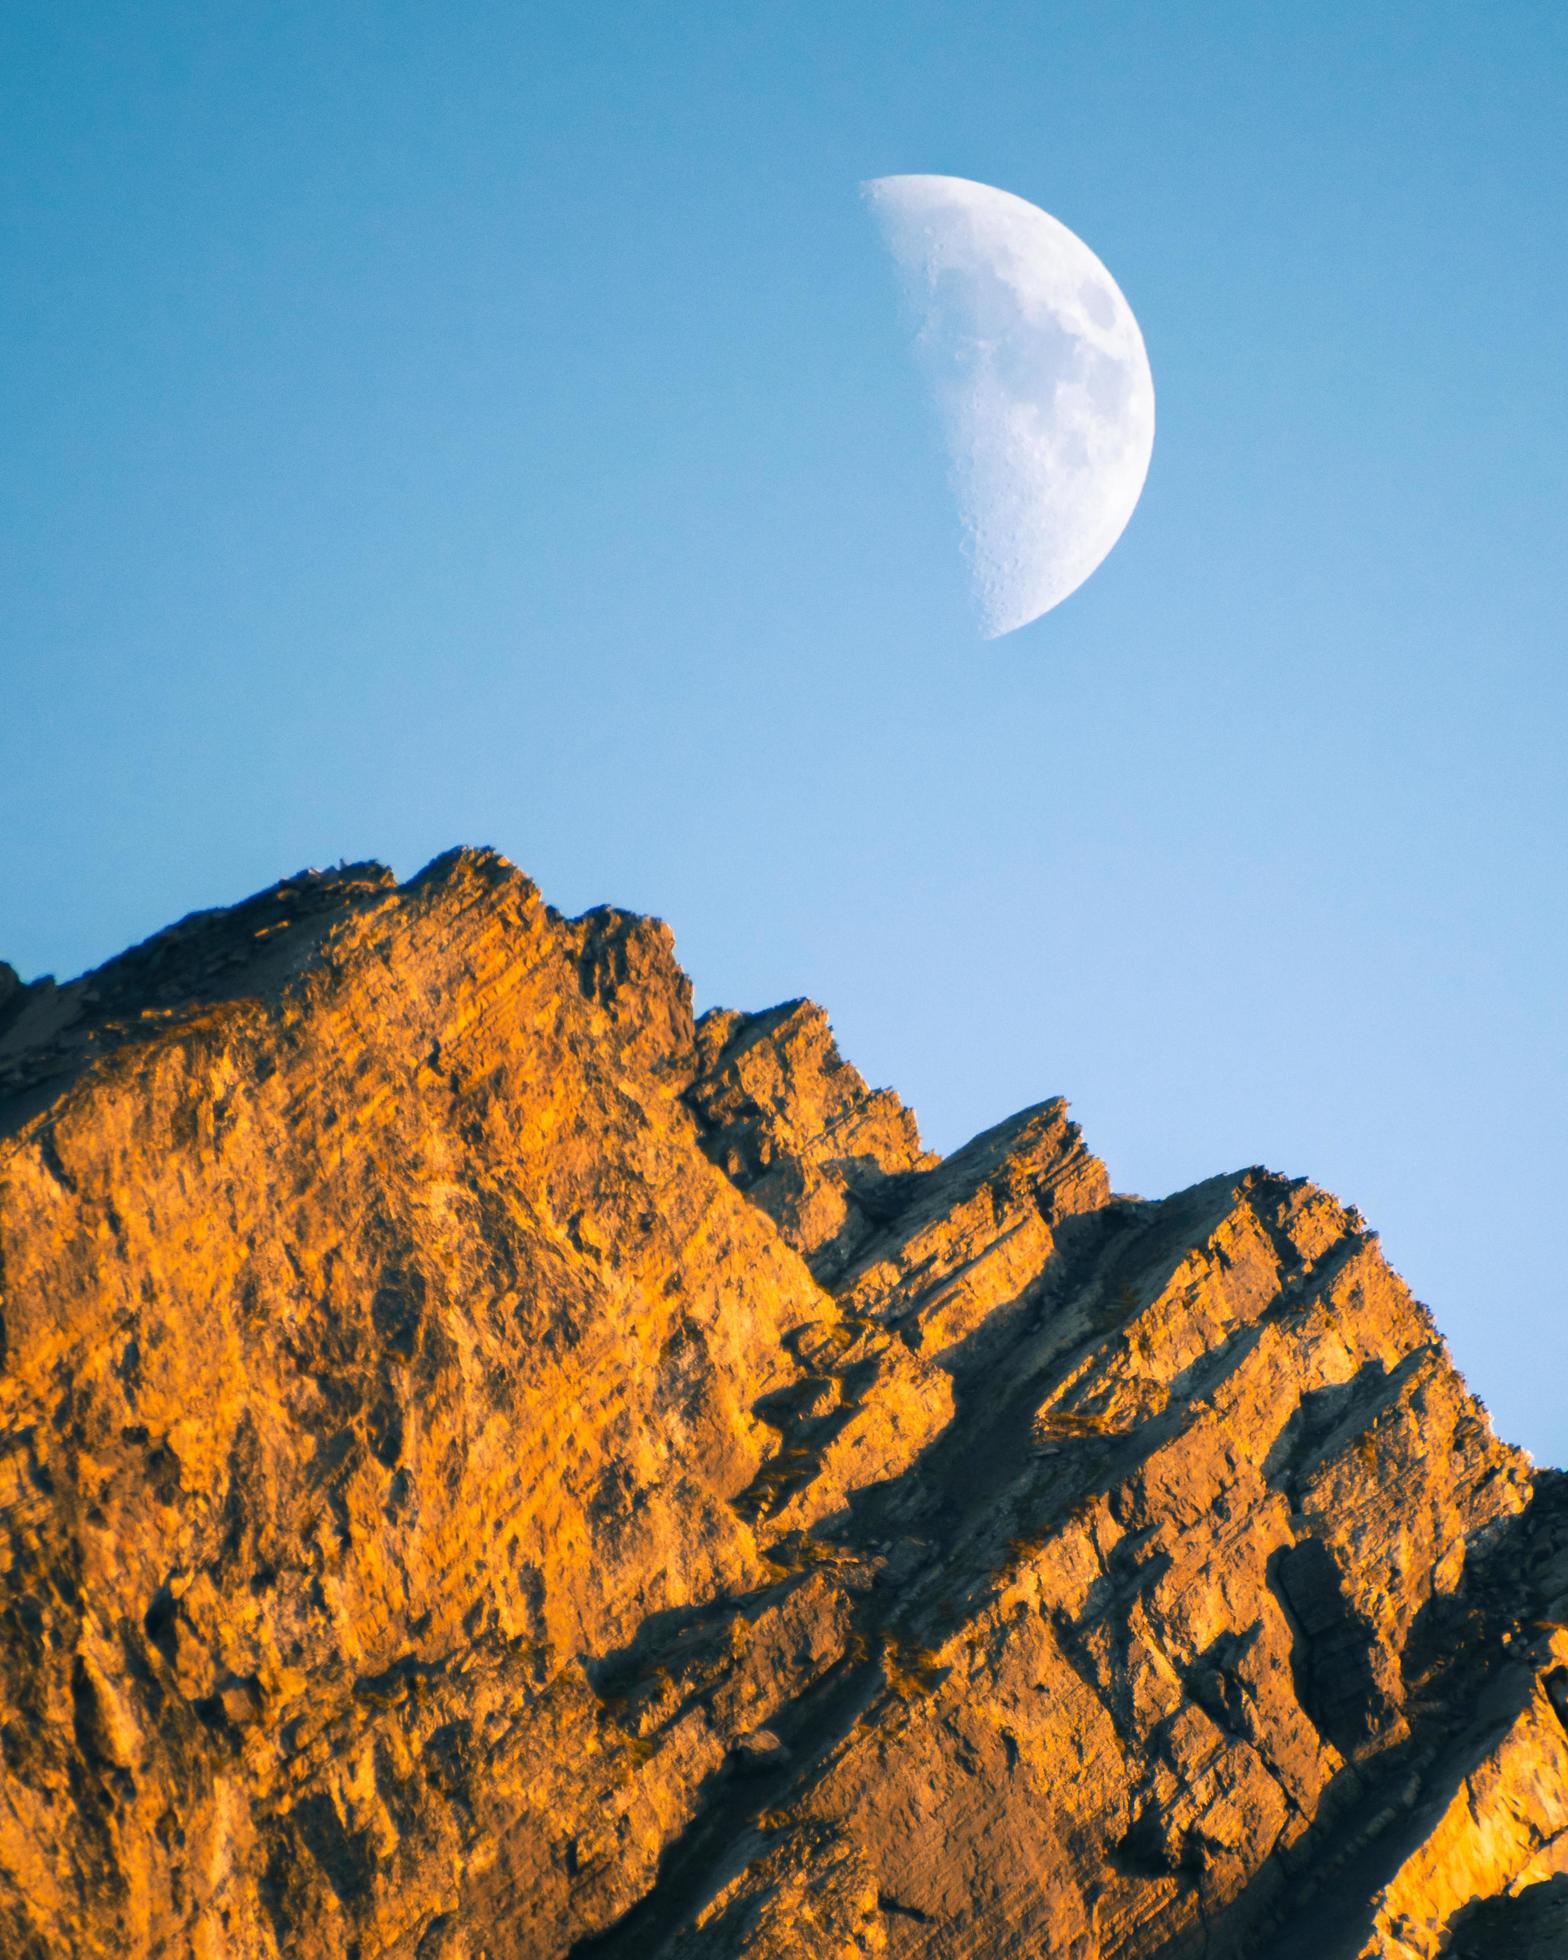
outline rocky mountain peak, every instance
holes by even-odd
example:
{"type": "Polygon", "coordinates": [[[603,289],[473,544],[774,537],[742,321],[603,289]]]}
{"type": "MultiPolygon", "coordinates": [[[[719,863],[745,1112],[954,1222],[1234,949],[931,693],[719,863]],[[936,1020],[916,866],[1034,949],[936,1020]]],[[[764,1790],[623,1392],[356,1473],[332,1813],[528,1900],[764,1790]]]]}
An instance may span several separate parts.
{"type": "Polygon", "coordinates": [[[1556,1954],[1568,1873],[1568,1490],[1499,1439],[1361,1216],[1312,1184],[1253,1167],[1157,1201],[1118,1196],[1059,1099],[1029,1107],[943,1159],[923,1148],[912,1111],[845,1062],[817,1005],[694,1015],[668,927],[607,907],[567,920],[495,852],[452,852],[403,885],[376,864],[300,874],[232,908],[197,914],[66,986],[0,973],[0,1755],[0,1948],[9,1954],[947,1956],[1040,1951],[1077,1960],[1556,1954]]]}

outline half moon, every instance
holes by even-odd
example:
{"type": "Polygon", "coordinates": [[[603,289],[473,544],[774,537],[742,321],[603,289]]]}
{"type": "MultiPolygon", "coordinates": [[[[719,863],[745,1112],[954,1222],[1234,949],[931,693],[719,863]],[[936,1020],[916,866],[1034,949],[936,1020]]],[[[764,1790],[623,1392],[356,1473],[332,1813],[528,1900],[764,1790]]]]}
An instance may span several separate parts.
{"type": "Polygon", "coordinates": [[[984,634],[989,639],[1014,630],[1056,606],[1088,578],[1115,545],[1141,496],[1154,441],[1154,390],[1141,332],[1124,296],[1099,258],[1069,228],[1022,198],[979,182],[939,175],[895,175],[863,185],[919,321],[917,346],[941,415],[984,634]]]}

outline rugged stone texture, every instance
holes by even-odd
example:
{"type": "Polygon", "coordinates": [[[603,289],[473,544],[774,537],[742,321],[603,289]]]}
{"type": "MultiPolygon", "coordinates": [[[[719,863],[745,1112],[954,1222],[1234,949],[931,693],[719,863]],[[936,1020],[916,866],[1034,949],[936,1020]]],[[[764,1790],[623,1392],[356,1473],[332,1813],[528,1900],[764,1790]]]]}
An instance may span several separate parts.
{"type": "Polygon", "coordinates": [[[813,1002],[795,1001],[756,1016],[715,1009],[696,1026],[696,1075],[687,1098],[703,1125],[709,1153],[739,1188],[765,1209],[820,1279],[839,1274],[876,1234],[878,1223],[901,1210],[906,1178],[939,1162],[921,1148],[914,1116],[890,1090],[872,1091],[839,1056],[826,1016],[813,1002]]]}
{"type": "Polygon", "coordinates": [[[1488,1899],[1466,1909],[1456,1920],[1456,1930],[1449,1952],[1453,1960],[1557,1960],[1568,1951],[1568,1878],[1560,1876],[1493,1899],[1488,1899]]]}
{"type": "Polygon", "coordinates": [[[67,987],[0,974],[0,1950],[8,1954],[830,1956],[1425,1956],[1561,1952],[1568,1851],[1568,1494],[1499,1441],[1359,1216],[1313,1186],[1253,1169],[1156,1202],[1117,1197],[1059,1101],[1035,1106],[939,1162],[895,1096],[866,1088],[809,1002],[697,1023],[665,927],[605,908],[568,922],[493,853],[453,853],[401,888],[376,865],[302,875],[229,911],[198,915],[67,987]]]}

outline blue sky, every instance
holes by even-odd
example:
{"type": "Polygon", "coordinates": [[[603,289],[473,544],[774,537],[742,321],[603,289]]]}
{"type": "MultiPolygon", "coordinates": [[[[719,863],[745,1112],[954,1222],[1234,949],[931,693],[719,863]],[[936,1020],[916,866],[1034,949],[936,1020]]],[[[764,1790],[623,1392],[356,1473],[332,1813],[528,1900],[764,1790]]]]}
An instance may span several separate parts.
{"type": "Polygon", "coordinates": [[[1511,1437],[1568,1460],[1561,1210],[1568,1165],[1564,832],[1568,13],[1553,5],[951,4],[504,6],[19,5],[0,18],[0,952],[27,973],[77,971],[192,907],[231,899],[302,865],[375,854],[407,872],[455,840],[496,843],[571,911],[607,898],[670,917],[703,1002],[820,997],[856,1062],[909,1097],[943,1149],[1027,1100],[1066,1092],[1121,1188],[1158,1192],[1253,1161],[1316,1177],[1362,1205],[1511,1437]],[[1142,323],[1160,418],[1145,498],[1106,565],[1055,613],[989,646],[972,624],[939,445],[858,182],[902,170],[969,175],[1041,203],[1104,258],[1142,323]]]}

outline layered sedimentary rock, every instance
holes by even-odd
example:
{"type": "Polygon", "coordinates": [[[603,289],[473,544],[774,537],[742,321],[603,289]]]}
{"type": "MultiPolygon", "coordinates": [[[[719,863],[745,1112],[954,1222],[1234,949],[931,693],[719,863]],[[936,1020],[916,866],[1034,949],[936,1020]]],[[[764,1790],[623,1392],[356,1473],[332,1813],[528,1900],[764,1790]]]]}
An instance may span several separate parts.
{"type": "Polygon", "coordinates": [[[666,928],[608,909],[565,920],[504,859],[466,851],[399,887],[380,866],[305,874],[228,911],[197,915],[66,987],[0,976],[0,1950],[12,1955],[801,1956],[1463,1956],[1562,1952],[1568,1864],[1568,1502],[1563,1481],[1500,1442],[1361,1217],[1312,1185],[1251,1168],[1157,1202],[1118,1196],[1059,1101],[1037,1105],[938,1160],[895,1095],[866,1088],[812,1004],[694,1018],[666,928]]]}

